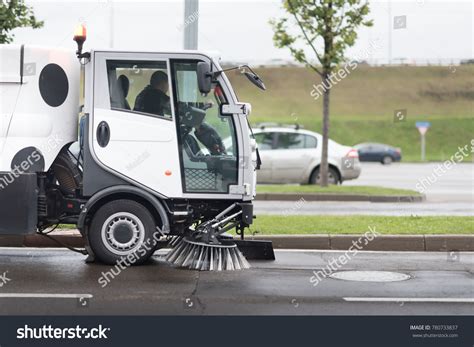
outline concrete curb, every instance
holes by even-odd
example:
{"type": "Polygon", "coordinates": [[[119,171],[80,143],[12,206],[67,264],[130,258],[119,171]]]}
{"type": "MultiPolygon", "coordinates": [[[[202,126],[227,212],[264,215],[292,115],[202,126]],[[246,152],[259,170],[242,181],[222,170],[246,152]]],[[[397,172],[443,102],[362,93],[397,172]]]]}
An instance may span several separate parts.
{"type": "MultiPolygon", "coordinates": [[[[462,251],[474,251],[474,235],[381,235],[364,245],[360,240],[362,235],[339,235],[320,234],[316,235],[269,235],[247,236],[246,239],[251,240],[267,240],[272,241],[275,249],[332,250],[347,250],[356,243],[362,246],[363,250],[380,251],[435,251],[439,252],[462,251]]],[[[29,235],[27,236],[0,236],[0,247],[62,247],[62,246],[48,238],[38,235],[29,235]]],[[[76,231],[72,230],[55,232],[52,236],[63,244],[73,247],[83,247],[84,243],[81,235],[76,231]]]]}
{"type": "Polygon", "coordinates": [[[474,251],[474,235],[381,235],[364,245],[363,238],[359,235],[326,235],[262,235],[251,237],[246,237],[249,239],[273,241],[274,248],[314,249],[331,250],[348,250],[355,242],[362,246],[363,250],[376,251],[474,251]]]}
{"type": "Polygon", "coordinates": [[[307,201],[355,201],[378,202],[422,202],[426,200],[426,196],[424,195],[415,196],[405,195],[396,196],[384,195],[379,195],[375,196],[358,194],[329,194],[307,193],[258,193],[255,200],[280,201],[296,201],[302,199],[302,198],[307,201]]]}

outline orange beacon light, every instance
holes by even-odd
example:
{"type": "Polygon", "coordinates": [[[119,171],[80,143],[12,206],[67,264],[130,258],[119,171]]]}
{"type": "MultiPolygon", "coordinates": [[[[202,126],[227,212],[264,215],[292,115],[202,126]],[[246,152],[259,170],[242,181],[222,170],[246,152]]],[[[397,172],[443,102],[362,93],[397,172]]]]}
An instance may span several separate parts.
{"type": "Polygon", "coordinates": [[[76,53],[78,57],[82,57],[82,51],[83,45],[86,40],[87,35],[87,31],[85,25],[83,24],[79,24],[76,28],[74,32],[74,36],[73,39],[77,44],[78,48],[76,53]]]}

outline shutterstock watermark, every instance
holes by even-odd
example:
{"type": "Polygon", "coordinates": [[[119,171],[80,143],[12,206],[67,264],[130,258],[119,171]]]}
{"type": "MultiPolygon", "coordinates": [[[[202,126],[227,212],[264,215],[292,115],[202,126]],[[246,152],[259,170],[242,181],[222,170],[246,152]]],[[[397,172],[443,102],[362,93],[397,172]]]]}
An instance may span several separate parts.
{"type": "Polygon", "coordinates": [[[402,15],[398,16],[394,16],[393,19],[393,29],[406,29],[407,27],[407,16],[405,15],[402,15]]]}
{"type": "Polygon", "coordinates": [[[0,275],[0,288],[4,286],[6,284],[11,281],[11,279],[7,277],[7,275],[8,271],[4,271],[2,275],[0,275]]]}
{"type": "Polygon", "coordinates": [[[0,189],[3,189],[14,182],[15,180],[23,174],[27,173],[34,164],[41,160],[41,154],[35,149],[26,159],[22,161],[19,165],[17,163],[12,169],[12,171],[7,173],[0,177],[0,189]]]}
{"type": "Polygon", "coordinates": [[[116,265],[108,271],[104,272],[103,271],[97,281],[104,289],[108,284],[122,273],[122,271],[133,265],[143,256],[149,251],[154,248],[159,239],[163,234],[157,226],[158,231],[154,233],[152,239],[148,239],[138,248],[136,252],[131,253],[126,256],[122,256],[118,261],[117,259],[116,265]]]}
{"type": "Polygon", "coordinates": [[[316,100],[323,95],[326,90],[330,89],[351,74],[355,70],[356,70],[359,64],[358,60],[364,60],[371,56],[375,51],[381,48],[377,40],[369,42],[369,47],[360,53],[355,55],[354,60],[348,62],[344,64],[344,66],[328,76],[328,80],[320,82],[318,85],[313,85],[313,89],[311,90],[310,95],[316,100]]]}
{"type": "Polygon", "coordinates": [[[301,209],[306,203],[307,202],[302,196],[300,199],[295,202],[294,203],[292,207],[283,211],[283,215],[286,217],[293,214],[297,211],[301,209]]]}
{"type": "Polygon", "coordinates": [[[199,11],[197,10],[187,16],[183,24],[182,24],[177,27],[180,31],[187,27],[189,25],[195,22],[199,17],[199,11]]]}
{"type": "Polygon", "coordinates": [[[52,340],[65,339],[108,339],[107,333],[112,329],[104,327],[100,324],[98,327],[92,328],[83,328],[77,324],[75,328],[60,328],[49,325],[44,325],[40,327],[31,327],[25,324],[23,327],[17,329],[17,334],[16,338],[21,340],[24,339],[46,340],[48,339],[52,340]]]}
{"type": "Polygon", "coordinates": [[[343,254],[336,258],[333,258],[329,261],[327,266],[320,270],[313,270],[313,276],[310,277],[309,281],[313,286],[317,286],[324,278],[329,277],[333,273],[337,271],[350,261],[361,250],[366,246],[378,236],[380,235],[375,229],[375,227],[369,226],[367,232],[356,240],[352,242],[352,246],[343,254]]]}
{"type": "Polygon", "coordinates": [[[144,162],[151,156],[149,152],[148,151],[144,151],[131,162],[127,165],[126,164],[126,169],[130,171],[141,165],[144,162]]]}
{"type": "MultiPolygon", "coordinates": [[[[0,190],[4,189],[15,181],[21,175],[29,172],[32,167],[43,158],[42,154],[38,149],[34,149],[25,159],[18,164],[15,164],[11,171],[0,176],[0,190]]],[[[58,148],[58,146],[64,141],[56,134],[46,139],[42,147],[46,148],[45,152],[48,153],[58,148]]]]}
{"type": "Polygon", "coordinates": [[[464,147],[459,146],[457,151],[447,160],[442,163],[437,165],[433,170],[431,174],[420,179],[418,181],[415,186],[416,190],[420,193],[424,193],[428,187],[437,182],[439,178],[445,174],[455,166],[466,158],[472,153],[474,153],[474,139],[472,139],[470,143],[463,146],[464,147]]]}

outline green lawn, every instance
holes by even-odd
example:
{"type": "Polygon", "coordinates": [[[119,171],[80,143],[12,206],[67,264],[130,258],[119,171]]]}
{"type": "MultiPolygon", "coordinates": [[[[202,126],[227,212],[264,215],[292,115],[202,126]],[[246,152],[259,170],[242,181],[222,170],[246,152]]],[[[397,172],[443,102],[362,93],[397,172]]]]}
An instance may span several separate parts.
{"type": "Polygon", "coordinates": [[[381,234],[474,234],[474,217],[420,217],[366,216],[361,215],[355,216],[297,216],[267,215],[258,215],[251,227],[251,232],[264,235],[277,234],[361,234],[367,232],[369,227],[374,227],[377,232],[381,234]]]}
{"type": "MultiPolygon", "coordinates": [[[[247,233],[256,235],[295,234],[363,234],[369,230],[369,226],[375,229],[379,234],[394,235],[448,234],[474,234],[474,217],[430,216],[426,217],[410,216],[394,217],[396,216],[367,216],[363,215],[349,216],[301,216],[291,215],[287,216],[281,215],[258,215],[250,229],[247,233]]],[[[75,229],[75,225],[64,225],[59,226],[59,229],[75,229]]]]}
{"type": "Polygon", "coordinates": [[[417,196],[421,195],[417,191],[405,189],[398,189],[373,186],[354,186],[332,185],[326,188],[323,188],[317,185],[257,185],[257,193],[313,193],[336,194],[358,194],[374,196],[383,195],[397,196],[401,195],[417,196]]]}
{"type": "MultiPolygon", "coordinates": [[[[448,159],[462,146],[469,145],[473,138],[474,128],[473,102],[474,96],[474,65],[457,66],[455,71],[444,66],[418,67],[376,67],[360,66],[345,79],[341,81],[331,89],[331,115],[330,138],[345,145],[352,145],[363,142],[381,142],[402,148],[403,161],[420,161],[420,137],[415,125],[416,121],[431,121],[432,125],[426,136],[427,161],[439,161],[448,159]],[[394,112],[401,109],[407,110],[407,116],[404,122],[394,122],[394,112]]],[[[267,87],[267,92],[259,91],[244,78],[230,72],[229,76],[240,100],[252,103],[252,113],[249,120],[253,123],[262,122],[298,123],[310,130],[321,132],[322,104],[322,96],[316,100],[310,95],[314,85],[321,81],[315,74],[304,68],[292,67],[257,68],[267,87]]],[[[465,160],[472,160],[473,156],[471,153],[465,160]]]]}

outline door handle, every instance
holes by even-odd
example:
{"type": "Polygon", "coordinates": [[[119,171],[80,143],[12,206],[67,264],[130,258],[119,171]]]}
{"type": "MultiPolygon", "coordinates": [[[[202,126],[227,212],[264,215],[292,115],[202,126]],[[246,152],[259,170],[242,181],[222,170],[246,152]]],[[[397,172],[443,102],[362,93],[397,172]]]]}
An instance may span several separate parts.
{"type": "Polygon", "coordinates": [[[98,125],[97,132],[97,139],[99,146],[103,147],[107,146],[110,140],[110,129],[108,124],[104,121],[103,121],[98,125]]]}

